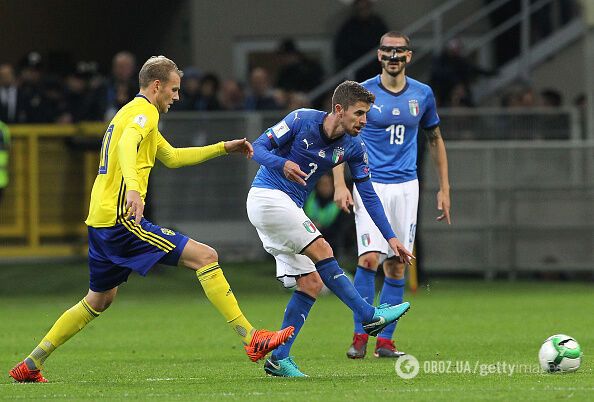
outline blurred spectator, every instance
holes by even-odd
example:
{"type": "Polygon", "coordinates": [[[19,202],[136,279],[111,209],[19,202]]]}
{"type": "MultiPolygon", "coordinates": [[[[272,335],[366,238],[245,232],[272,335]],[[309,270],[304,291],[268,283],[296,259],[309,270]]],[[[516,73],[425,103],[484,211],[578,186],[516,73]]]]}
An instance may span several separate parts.
{"type": "Polygon", "coordinates": [[[444,106],[448,107],[455,106],[474,106],[472,95],[471,85],[478,76],[483,75],[493,75],[494,71],[483,68],[477,65],[468,58],[463,55],[464,50],[462,41],[457,38],[453,38],[448,42],[440,55],[433,61],[431,69],[430,86],[433,88],[438,106],[444,106]]]}
{"type": "Polygon", "coordinates": [[[53,122],[55,118],[50,110],[51,108],[44,94],[44,83],[42,79],[42,68],[43,68],[41,55],[37,52],[33,51],[28,53],[19,64],[20,70],[19,76],[20,86],[19,96],[22,95],[22,121],[29,123],[40,123],[53,122]]]}
{"type": "Polygon", "coordinates": [[[171,106],[172,111],[178,111],[196,110],[200,97],[200,80],[201,76],[199,70],[193,67],[187,67],[183,69],[184,73],[181,81],[180,100],[171,106]]]}
{"type": "Polygon", "coordinates": [[[285,110],[290,111],[295,110],[301,108],[310,108],[312,107],[311,103],[304,92],[298,92],[294,91],[296,92],[291,92],[287,95],[286,102],[285,110]]]}
{"type": "Polygon", "coordinates": [[[91,62],[79,62],[73,71],[66,76],[65,85],[65,112],[60,121],[70,123],[84,121],[98,121],[102,120],[104,106],[97,90],[91,87],[90,83],[94,78],[97,73],[97,63],[91,62]]]}
{"type": "Polygon", "coordinates": [[[292,39],[285,39],[280,45],[277,51],[280,65],[278,70],[276,87],[287,92],[297,91],[302,92],[306,92],[312,90],[321,83],[324,75],[321,65],[316,61],[309,58],[300,51],[292,39]]]}
{"type": "Polygon", "coordinates": [[[334,202],[334,189],[332,176],[328,174],[321,176],[314,189],[309,195],[304,205],[304,210],[306,214],[320,231],[328,243],[336,250],[343,248],[343,236],[341,229],[344,223],[344,213],[334,202]]]}
{"type": "Polygon", "coordinates": [[[560,92],[554,89],[546,88],[548,89],[543,89],[540,93],[541,101],[542,105],[548,107],[558,107],[562,106],[562,96],[560,92]]]}
{"type": "Polygon", "coordinates": [[[23,102],[22,95],[18,86],[13,66],[7,63],[0,64],[0,121],[10,124],[20,122],[24,122],[25,118],[22,102],[23,102]]]}
{"type": "Polygon", "coordinates": [[[0,120],[0,203],[1,205],[4,190],[7,186],[9,181],[9,173],[8,171],[9,165],[10,135],[8,127],[0,120]]]}
{"type": "Polygon", "coordinates": [[[110,78],[106,82],[104,90],[104,97],[105,111],[104,120],[109,121],[115,114],[118,110],[131,100],[132,100],[139,90],[138,86],[136,58],[133,54],[127,51],[121,51],[114,56],[112,62],[112,70],[110,78]]]}
{"type": "Polygon", "coordinates": [[[536,106],[536,98],[533,90],[530,86],[524,85],[519,86],[511,89],[506,92],[501,99],[501,106],[513,108],[518,107],[532,107],[536,106]]]}
{"type": "Polygon", "coordinates": [[[221,109],[218,98],[220,82],[218,77],[213,73],[205,73],[200,80],[199,89],[199,96],[198,101],[195,105],[195,110],[210,111],[219,110],[221,109]]]}
{"type": "MultiPolygon", "coordinates": [[[[373,5],[371,0],[355,0],[352,5],[352,14],[341,26],[337,32],[334,39],[334,53],[336,60],[336,65],[338,69],[344,68],[372,49],[377,47],[383,34],[389,30],[383,19],[372,11],[373,5]]],[[[365,66],[359,69],[356,74],[356,81],[361,82],[379,73],[379,66],[375,58],[365,66]]]]}
{"type": "Polygon", "coordinates": [[[245,106],[246,110],[277,110],[281,108],[277,98],[272,87],[270,76],[267,70],[261,67],[256,67],[251,71],[250,78],[250,84],[247,97],[246,96],[245,106]]]}
{"type": "MultiPolygon", "coordinates": [[[[568,116],[553,110],[551,114],[544,114],[539,121],[539,131],[540,135],[536,138],[557,139],[567,139],[568,133],[567,128],[570,124],[568,120],[568,116]]],[[[554,109],[561,108],[563,101],[561,93],[555,89],[547,88],[540,91],[540,102],[542,106],[554,109]]]]}
{"type": "Polygon", "coordinates": [[[227,79],[222,82],[219,98],[219,103],[222,110],[231,111],[235,111],[244,110],[245,104],[245,99],[243,89],[239,83],[235,80],[231,79],[227,79]]]}

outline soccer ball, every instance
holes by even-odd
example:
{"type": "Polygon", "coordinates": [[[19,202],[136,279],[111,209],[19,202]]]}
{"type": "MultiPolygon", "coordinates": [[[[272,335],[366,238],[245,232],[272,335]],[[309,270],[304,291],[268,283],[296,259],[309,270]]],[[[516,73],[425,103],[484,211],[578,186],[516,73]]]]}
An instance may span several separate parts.
{"type": "Polygon", "coordinates": [[[582,354],[580,346],[576,340],[569,336],[561,334],[557,334],[546,339],[542,345],[539,352],[539,359],[540,365],[544,371],[551,373],[558,372],[571,372],[576,370],[580,367],[582,354]]]}

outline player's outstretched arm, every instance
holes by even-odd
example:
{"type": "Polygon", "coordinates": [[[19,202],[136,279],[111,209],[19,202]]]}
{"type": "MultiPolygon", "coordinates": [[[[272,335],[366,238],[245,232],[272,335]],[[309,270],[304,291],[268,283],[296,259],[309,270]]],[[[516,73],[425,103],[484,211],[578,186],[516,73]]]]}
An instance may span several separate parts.
{"type": "Polygon", "coordinates": [[[176,168],[198,164],[219,156],[226,155],[225,143],[222,141],[218,143],[206,146],[196,147],[175,148],[169,144],[162,135],[158,132],[157,149],[156,157],[168,168],[176,168]]]}
{"type": "Polygon", "coordinates": [[[338,207],[347,213],[351,213],[350,207],[354,204],[353,201],[352,195],[347,186],[344,177],[344,164],[339,164],[333,168],[334,188],[334,201],[338,207]]]}
{"type": "Polygon", "coordinates": [[[240,153],[246,156],[247,159],[251,159],[253,157],[254,151],[252,144],[245,138],[241,139],[238,139],[224,142],[224,146],[225,150],[228,154],[235,153],[240,153]]]}

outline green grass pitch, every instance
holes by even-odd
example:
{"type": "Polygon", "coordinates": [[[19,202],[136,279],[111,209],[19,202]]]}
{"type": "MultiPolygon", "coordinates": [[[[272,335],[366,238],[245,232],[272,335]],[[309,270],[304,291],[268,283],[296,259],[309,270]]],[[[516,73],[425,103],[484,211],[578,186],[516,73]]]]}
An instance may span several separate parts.
{"type": "MultiPolygon", "coordinates": [[[[394,361],[374,358],[370,352],[364,360],[353,361],[344,357],[352,332],[351,313],[332,295],[320,297],[292,350],[300,369],[311,376],[305,379],[267,378],[262,369],[262,363],[254,364],[249,361],[237,339],[207,300],[192,273],[181,269],[160,269],[146,278],[131,276],[129,283],[122,286],[114,304],[108,311],[59,349],[48,359],[44,373],[50,384],[14,384],[7,374],[8,370],[31,351],[59,315],[82,297],[87,286],[87,273],[85,264],[60,266],[0,266],[0,400],[174,400],[261,401],[454,400],[592,400],[594,393],[594,373],[591,352],[594,348],[594,298],[591,283],[433,280],[414,294],[404,294],[413,307],[398,325],[397,345],[421,361],[420,373],[414,378],[406,380],[396,376],[394,361]],[[554,333],[565,333],[577,338],[584,352],[582,367],[575,373],[556,375],[528,372],[537,362],[537,353],[542,341],[554,333]],[[479,370],[496,370],[504,364],[522,366],[526,372],[481,374],[479,370]]],[[[284,307],[291,294],[277,286],[272,263],[222,265],[245,314],[258,327],[276,328],[281,323],[284,307]]]]}

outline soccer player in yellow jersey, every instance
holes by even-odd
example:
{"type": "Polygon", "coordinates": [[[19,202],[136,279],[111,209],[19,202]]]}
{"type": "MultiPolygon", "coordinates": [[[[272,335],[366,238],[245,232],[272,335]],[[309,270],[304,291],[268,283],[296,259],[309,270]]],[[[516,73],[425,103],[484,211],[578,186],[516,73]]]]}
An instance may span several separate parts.
{"type": "Polygon", "coordinates": [[[140,93],[118,112],[110,123],[103,139],[98,174],[93,187],[88,218],[90,287],[86,296],[62,315],[28,357],[8,372],[17,382],[47,382],[40,372],[47,357],[54,351],[110,306],[116,295],[120,284],[126,281],[132,270],[144,276],[157,263],[193,269],[208,298],[242,339],[246,351],[252,362],[264,358],[266,354],[286,341],[293,334],[293,327],[288,327],[276,332],[254,329],[242,313],[218,263],[218,257],[215,250],[184,235],[154,224],[143,218],[144,203],[150,171],[157,158],[170,168],[197,164],[228,153],[242,153],[250,159],[254,152],[251,144],[244,138],[201,147],[173,148],[158,131],[159,113],[166,113],[173,102],[179,100],[180,80],[183,74],[172,61],[163,56],[150,57],[141,69],[139,75],[140,93]]]}

